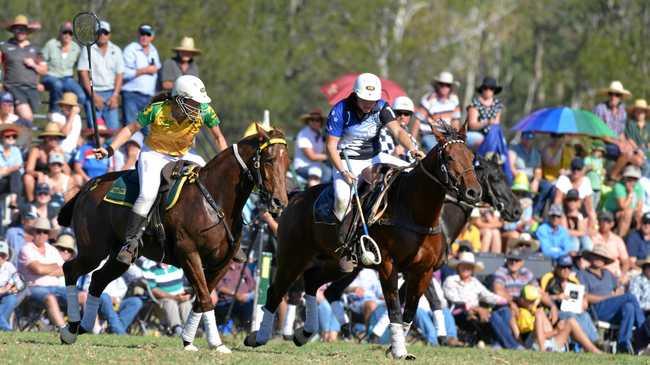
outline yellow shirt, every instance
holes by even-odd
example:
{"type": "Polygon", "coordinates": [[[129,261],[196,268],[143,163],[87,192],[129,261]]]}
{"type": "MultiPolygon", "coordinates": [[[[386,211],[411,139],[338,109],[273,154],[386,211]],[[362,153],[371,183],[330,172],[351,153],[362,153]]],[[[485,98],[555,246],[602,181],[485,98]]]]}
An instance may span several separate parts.
{"type": "Polygon", "coordinates": [[[463,230],[456,241],[467,241],[471,243],[474,252],[479,252],[481,248],[481,240],[480,231],[474,224],[470,224],[466,230],[463,230]]]}
{"type": "Polygon", "coordinates": [[[534,313],[536,310],[536,304],[532,309],[524,308],[518,308],[518,314],[516,319],[516,323],[519,330],[521,334],[525,334],[534,331],[535,317],[534,313]]]}
{"type": "Polygon", "coordinates": [[[200,110],[199,117],[196,121],[191,121],[186,118],[181,121],[177,121],[172,115],[171,100],[152,103],[138,114],[137,122],[143,127],[150,126],[149,133],[145,140],[145,144],[151,149],[158,152],[172,156],[179,157],[185,155],[191,147],[194,141],[196,135],[204,124],[210,128],[219,125],[220,121],[214,109],[209,104],[200,104],[200,110]]]}

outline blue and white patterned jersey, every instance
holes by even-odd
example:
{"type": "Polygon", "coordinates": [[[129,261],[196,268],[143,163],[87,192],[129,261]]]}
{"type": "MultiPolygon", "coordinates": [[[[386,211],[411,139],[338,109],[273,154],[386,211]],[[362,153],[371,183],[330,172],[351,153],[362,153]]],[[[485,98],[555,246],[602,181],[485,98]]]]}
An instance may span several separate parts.
{"type": "Polygon", "coordinates": [[[379,130],[386,124],[396,119],[395,114],[385,100],[379,100],[370,112],[359,118],[354,97],[350,97],[339,102],[333,107],[328,116],[327,125],[327,130],[330,135],[340,138],[338,146],[338,150],[348,150],[348,156],[352,159],[369,159],[378,154],[381,150],[379,139],[379,130]]]}

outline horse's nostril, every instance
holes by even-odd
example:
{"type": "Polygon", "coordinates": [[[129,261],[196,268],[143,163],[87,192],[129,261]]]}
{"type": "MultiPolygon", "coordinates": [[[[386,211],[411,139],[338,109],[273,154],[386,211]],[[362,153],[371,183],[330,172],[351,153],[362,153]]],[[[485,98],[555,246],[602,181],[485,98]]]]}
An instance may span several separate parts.
{"type": "Polygon", "coordinates": [[[471,201],[474,201],[478,199],[479,197],[479,192],[473,189],[467,189],[465,193],[467,199],[471,201]]]}
{"type": "Polygon", "coordinates": [[[521,209],[517,208],[516,208],[514,212],[516,217],[520,217],[522,213],[521,209]]]}

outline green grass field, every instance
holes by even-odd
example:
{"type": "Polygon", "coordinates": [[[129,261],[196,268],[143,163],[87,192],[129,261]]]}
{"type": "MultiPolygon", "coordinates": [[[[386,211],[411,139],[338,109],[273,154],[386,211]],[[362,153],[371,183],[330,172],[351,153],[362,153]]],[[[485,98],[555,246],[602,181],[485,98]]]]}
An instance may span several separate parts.
{"type": "MultiPolygon", "coordinates": [[[[60,345],[57,335],[53,333],[0,333],[0,364],[67,364],[71,365],[125,363],[140,364],[202,364],[221,363],[266,365],[271,364],[301,364],[306,363],[355,365],[360,364],[374,364],[395,363],[385,356],[385,346],[340,342],[332,344],[312,343],[300,348],[295,347],[292,343],[275,340],[266,346],[255,349],[244,348],[240,339],[226,338],[226,342],[233,350],[233,355],[222,355],[208,350],[205,340],[197,340],[196,345],[200,347],[200,352],[189,353],[182,350],[180,340],[166,337],[146,337],[137,336],[121,337],[109,335],[82,335],[76,344],[71,346],[60,345]]],[[[439,364],[443,365],[464,364],[496,364],[500,365],[541,364],[555,365],[566,364],[576,365],[585,364],[591,365],[610,364],[650,364],[650,358],[625,356],[578,354],[549,354],[523,351],[435,348],[418,345],[410,345],[409,350],[418,357],[414,364],[439,364]]]]}

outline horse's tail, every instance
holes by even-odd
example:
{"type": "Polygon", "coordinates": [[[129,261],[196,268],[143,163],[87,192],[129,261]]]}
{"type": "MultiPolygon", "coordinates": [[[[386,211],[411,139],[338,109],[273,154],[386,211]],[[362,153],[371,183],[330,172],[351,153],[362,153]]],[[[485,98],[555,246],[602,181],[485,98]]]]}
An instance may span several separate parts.
{"type": "Polygon", "coordinates": [[[69,227],[71,226],[74,209],[75,204],[81,192],[77,192],[72,199],[71,199],[66,203],[64,205],[60,210],[57,216],[57,220],[60,226],[69,227]]]}

